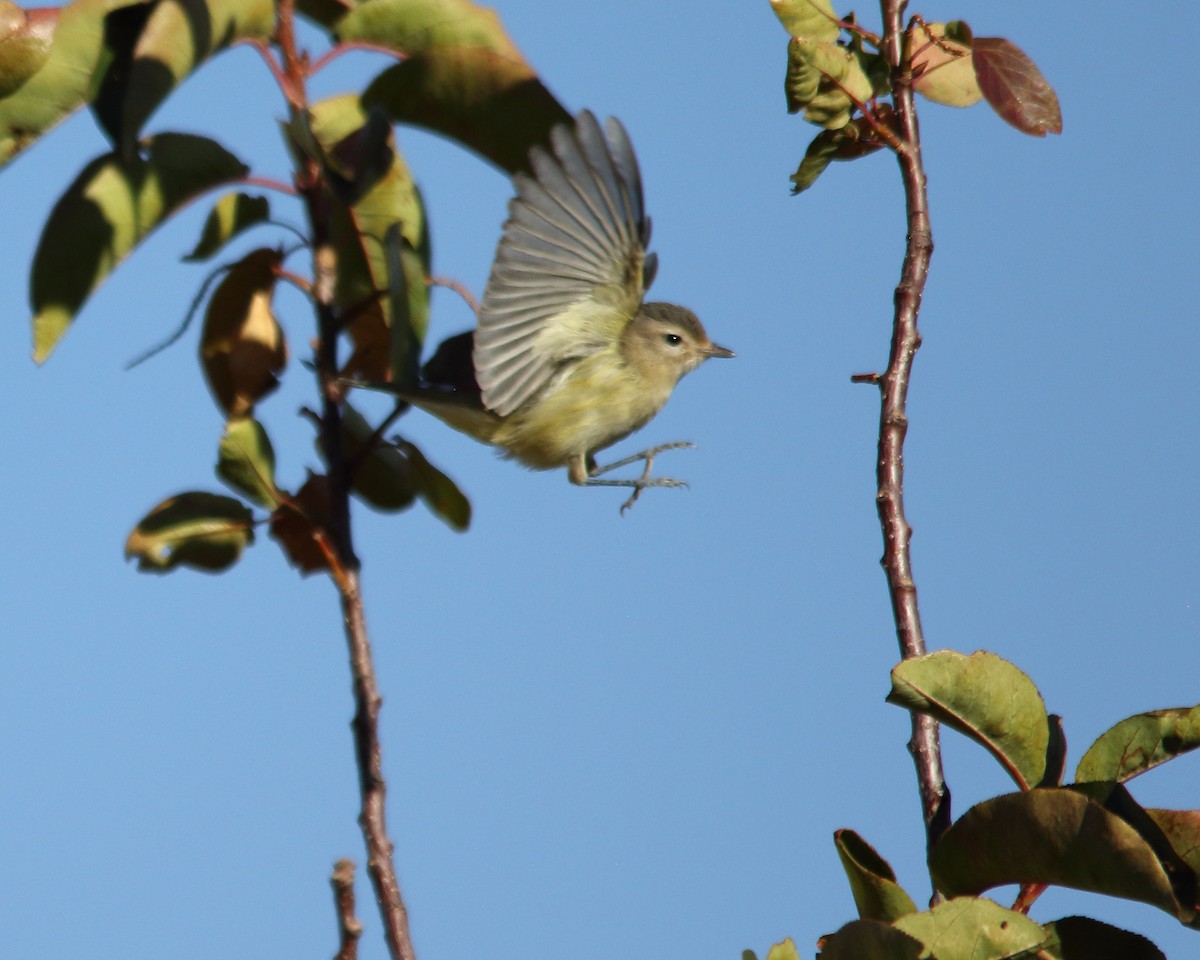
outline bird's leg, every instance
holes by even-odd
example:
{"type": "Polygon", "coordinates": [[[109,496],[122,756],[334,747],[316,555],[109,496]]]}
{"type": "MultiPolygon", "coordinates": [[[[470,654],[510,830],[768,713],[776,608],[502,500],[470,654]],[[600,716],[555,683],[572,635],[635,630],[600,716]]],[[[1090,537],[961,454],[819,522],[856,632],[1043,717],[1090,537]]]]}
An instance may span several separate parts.
{"type": "Polygon", "coordinates": [[[643,490],[653,487],[687,487],[687,483],[670,477],[651,477],[650,474],[656,455],[668,450],[695,447],[694,443],[682,441],[662,444],[604,466],[599,466],[589,457],[587,467],[587,474],[584,484],[590,486],[611,486],[632,487],[634,491],[621,507],[620,511],[622,515],[637,501],[643,490]],[[599,479],[602,475],[640,461],[644,461],[644,468],[640,477],[628,479],[599,479]]]}

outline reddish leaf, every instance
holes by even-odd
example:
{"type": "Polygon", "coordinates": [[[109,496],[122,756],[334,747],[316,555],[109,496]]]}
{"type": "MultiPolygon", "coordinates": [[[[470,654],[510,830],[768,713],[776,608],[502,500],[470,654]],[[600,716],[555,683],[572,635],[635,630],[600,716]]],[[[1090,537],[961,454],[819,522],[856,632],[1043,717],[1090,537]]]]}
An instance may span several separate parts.
{"type": "Polygon", "coordinates": [[[312,474],[294,497],[275,511],[270,520],[270,534],[280,545],[290,562],[304,575],[329,568],[326,555],[318,540],[328,528],[331,514],[329,481],[327,476],[312,474]]]}
{"type": "Polygon", "coordinates": [[[1034,136],[1044,136],[1048,133],[1060,134],[1062,130],[1061,110],[1056,94],[1032,60],[1014,44],[1004,38],[975,38],[972,48],[972,59],[977,80],[985,98],[1002,119],[1021,131],[1034,136]]]}

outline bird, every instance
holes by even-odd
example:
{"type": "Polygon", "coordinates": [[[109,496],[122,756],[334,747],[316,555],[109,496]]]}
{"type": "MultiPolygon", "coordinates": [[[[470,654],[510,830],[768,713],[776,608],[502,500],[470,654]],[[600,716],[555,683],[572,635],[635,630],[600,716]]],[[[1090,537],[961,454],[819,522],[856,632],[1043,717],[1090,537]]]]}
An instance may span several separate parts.
{"type": "Polygon", "coordinates": [[[694,446],[689,442],[664,443],[602,467],[595,455],[640,429],[660,411],[681,378],[710,358],[732,358],[734,352],[711,341],[696,313],[680,305],[643,299],[657,272],[657,255],[648,251],[651,223],[645,212],[641,174],[628,132],[615,117],[603,125],[586,109],[573,122],[552,127],[548,147],[534,146],[529,153],[530,172],[514,175],[515,190],[479,308],[476,329],[446,340],[422,369],[422,384],[415,390],[398,390],[402,398],[476,439],[497,447],[504,456],[538,471],[565,467],[569,481],[577,485],[633,488],[622,515],[648,487],[686,487],[682,480],[650,476],[655,457],[666,450],[694,446]],[[642,475],[624,480],[607,476],[613,469],[644,462],[642,475]]]}

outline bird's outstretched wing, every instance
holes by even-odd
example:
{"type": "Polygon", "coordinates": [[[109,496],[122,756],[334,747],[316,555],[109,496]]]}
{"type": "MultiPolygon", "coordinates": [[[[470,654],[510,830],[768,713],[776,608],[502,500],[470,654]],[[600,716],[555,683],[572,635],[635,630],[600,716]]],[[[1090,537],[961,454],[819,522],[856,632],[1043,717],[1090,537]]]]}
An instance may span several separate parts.
{"type": "Polygon", "coordinates": [[[603,130],[591,112],[583,111],[572,128],[562,124],[551,130],[551,153],[537,146],[530,153],[533,176],[520,175],[481,306],[474,344],[474,366],[485,407],[504,417],[541,391],[565,362],[597,352],[614,343],[637,312],[655,269],[655,256],[646,252],[651,224],[644,211],[642,187],[636,156],[624,127],[611,117],[603,130]]]}

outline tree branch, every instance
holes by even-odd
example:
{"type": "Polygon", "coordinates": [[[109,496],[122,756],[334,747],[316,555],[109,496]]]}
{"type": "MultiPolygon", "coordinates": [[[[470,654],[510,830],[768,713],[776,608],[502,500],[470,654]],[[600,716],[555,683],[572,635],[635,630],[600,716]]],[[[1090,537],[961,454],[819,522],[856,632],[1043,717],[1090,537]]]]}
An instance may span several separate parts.
{"type": "MultiPolygon", "coordinates": [[[[910,544],[912,533],[905,514],[903,491],[903,448],[908,425],[906,405],[914,358],[921,342],[917,321],[933,248],[925,175],[921,156],[919,126],[913,97],[911,67],[904,50],[903,24],[904,0],[881,0],[884,28],[883,50],[892,70],[893,97],[902,146],[896,153],[904,186],[908,232],[900,281],[895,290],[893,331],[887,370],[878,380],[881,402],[877,465],[877,508],[885,544],[881,563],[885,571],[901,654],[904,659],[920,656],[926,652],[911,561],[910,544]]],[[[950,794],[943,777],[938,726],[929,716],[913,713],[909,746],[916,768],[927,841],[927,855],[950,822],[950,794]]]]}
{"type": "MultiPolygon", "coordinates": [[[[313,157],[301,156],[295,174],[297,192],[303,202],[310,225],[313,266],[311,293],[317,317],[316,365],[322,396],[320,431],[330,484],[330,516],[325,533],[329,542],[330,575],[338,589],[353,678],[353,691],[356,708],[352,726],[360,785],[361,806],[359,820],[368,854],[367,866],[382,919],[390,956],[395,960],[415,960],[406,911],[394,866],[393,846],[387,834],[385,818],[386,783],[384,779],[378,720],[382,699],[378,692],[360,588],[359,563],[353,549],[350,510],[351,472],[344,443],[339,378],[338,350],[342,321],[333,300],[338,258],[332,242],[332,195],[321,164],[313,157]]],[[[276,36],[293,124],[308,124],[307,81],[310,70],[305,56],[297,51],[294,29],[294,0],[279,0],[276,36]]]]}
{"type": "Polygon", "coordinates": [[[339,949],[333,960],[357,960],[357,946],[363,929],[355,914],[354,875],[355,866],[353,862],[343,859],[336,862],[331,879],[339,930],[339,949]]]}

